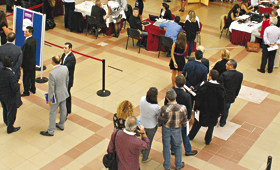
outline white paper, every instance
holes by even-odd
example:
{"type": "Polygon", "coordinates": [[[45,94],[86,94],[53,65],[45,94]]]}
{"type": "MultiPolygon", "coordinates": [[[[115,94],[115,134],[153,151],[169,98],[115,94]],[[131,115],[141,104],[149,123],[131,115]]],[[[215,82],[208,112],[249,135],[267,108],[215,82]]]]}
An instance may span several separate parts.
{"type": "Polygon", "coordinates": [[[184,87],[188,92],[194,96],[196,96],[196,93],[191,90],[190,88],[185,85],[184,86],[184,87]]]}
{"type": "Polygon", "coordinates": [[[195,113],[195,115],[194,115],[196,120],[199,122],[200,111],[198,109],[195,113]]]}
{"type": "Polygon", "coordinates": [[[271,47],[268,47],[267,50],[270,51],[278,50],[278,44],[275,45],[271,47]]]}
{"type": "Polygon", "coordinates": [[[186,136],[188,136],[189,132],[189,121],[187,121],[186,126],[186,136]]]}
{"type": "Polygon", "coordinates": [[[243,15],[235,18],[242,19],[246,19],[250,17],[249,15],[243,15]]]}

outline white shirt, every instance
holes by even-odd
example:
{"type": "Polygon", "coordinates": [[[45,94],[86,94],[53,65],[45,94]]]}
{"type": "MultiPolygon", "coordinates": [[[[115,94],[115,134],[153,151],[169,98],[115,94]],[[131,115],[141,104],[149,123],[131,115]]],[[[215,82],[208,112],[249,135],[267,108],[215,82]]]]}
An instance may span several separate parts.
{"type": "MultiPolygon", "coordinates": [[[[200,28],[200,24],[199,19],[196,15],[196,19],[198,23],[198,27],[200,28]]],[[[186,19],[185,21],[189,20],[189,14],[188,16],[187,14],[186,19]]]]}
{"type": "Polygon", "coordinates": [[[259,4],[259,0],[251,0],[251,5],[254,7],[259,5],[258,2],[259,4]]]}
{"type": "Polygon", "coordinates": [[[75,0],[62,0],[63,2],[68,3],[75,3],[75,0]]]}
{"type": "Polygon", "coordinates": [[[70,52],[66,54],[64,58],[63,63],[63,65],[67,57],[72,51],[70,51],[70,52]]]}
{"type": "Polygon", "coordinates": [[[31,37],[32,37],[32,35],[25,38],[25,40],[26,40],[31,37]]]}
{"type": "Polygon", "coordinates": [[[133,132],[130,132],[125,129],[123,129],[123,132],[129,135],[133,136],[137,133],[133,132]]]}
{"type": "Polygon", "coordinates": [[[276,44],[274,43],[280,44],[280,28],[279,28],[276,26],[272,24],[272,25],[266,28],[264,32],[264,44],[268,45],[269,44],[276,44]]]}
{"type": "Polygon", "coordinates": [[[148,102],[147,103],[146,96],[143,96],[140,101],[140,124],[144,126],[146,128],[155,128],[153,127],[157,126],[157,118],[160,111],[160,106],[157,104],[152,104],[148,102]]]}

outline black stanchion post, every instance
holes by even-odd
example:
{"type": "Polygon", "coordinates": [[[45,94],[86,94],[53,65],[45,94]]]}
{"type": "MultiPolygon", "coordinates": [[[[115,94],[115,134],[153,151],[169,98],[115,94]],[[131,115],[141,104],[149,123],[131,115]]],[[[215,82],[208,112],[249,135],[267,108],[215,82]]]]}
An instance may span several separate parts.
{"type": "Polygon", "coordinates": [[[102,97],[106,97],[110,95],[111,94],[110,91],[106,90],[105,89],[105,59],[102,59],[102,90],[97,91],[97,95],[102,97]]]}
{"type": "MultiPolygon", "coordinates": [[[[41,76],[35,79],[35,82],[40,83],[44,83],[48,82],[48,78],[44,77],[43,76],[43,72],[44,68],[47,69],[45,68],[47,67],[43,66],[43,62],[41,59],[41,66],[43,67],[39,67],[41,71],[41,76]]],[[[38,71],[37,68],[36,71],[38,71]]]]}
{"type": "Polygon", "coordinates": [[[266,170],[271,170],[272,158],[272,156],[268,156],[267,165],[266,170]]]}

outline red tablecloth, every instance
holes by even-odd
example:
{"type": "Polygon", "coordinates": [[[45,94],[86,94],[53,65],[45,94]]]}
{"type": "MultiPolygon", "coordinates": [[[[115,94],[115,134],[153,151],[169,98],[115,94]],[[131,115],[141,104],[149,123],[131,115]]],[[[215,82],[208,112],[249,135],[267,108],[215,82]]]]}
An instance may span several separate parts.
{"type": "Polygon", "coordinates": [[[271,7],[266,8],[259,6],[259,13],[263,13],[268,12],[270,15],[273,10],[273,8],[271,7]]]}
{"type": "Polygon", "coordinates": [[[251,35],[250,33],[239,31],[232,29],[232,31],[230,35],[231,35],[230,38],[231,42],[236,45],[246,46],[244,45],[248,44],[246,43],[250,41],[251,35]]]}
{"type": "Polygon", "coordinates": [[[56,0],[56,4],[52,12],[53,13],[53,17],[58,17],[56,16],[64,15],[64,9],[62,0],[56,0]]]}

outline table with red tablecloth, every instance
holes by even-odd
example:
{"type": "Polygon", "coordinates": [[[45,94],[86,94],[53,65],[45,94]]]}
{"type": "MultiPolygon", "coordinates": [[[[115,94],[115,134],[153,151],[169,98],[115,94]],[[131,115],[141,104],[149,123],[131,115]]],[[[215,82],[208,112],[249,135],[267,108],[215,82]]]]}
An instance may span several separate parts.
{"type": "Polygon", "coordinates": [[[270,15],[273,10],[273,8],[271,7],[265,7],[259,6],[259,13],[263,13],[268,12],[270,15]]]}
{"type": "MultiPolygon", "coordinates": [[[[159,27],[158,27],[154,25],[154,21],[150,21],[149,19],[145,20],[144,21],[152,23],[146,26],[145,27],[145,31],[149,32],[148,33],[147,45],[146,49],[149,51],[158,51],[159,40],[159,36],[161,35],[165,35],[165,31],[159,27]]],[[[168,51],[168,48],[162,46],[161,51],[168,51]]],[[[191,52],[195,52],[196,50],[196,43],[194,43],[193,46],[193,51],[191,52]]],[[[187,49],[186,56],[188,52],[188,50],[187,49]]]]}

